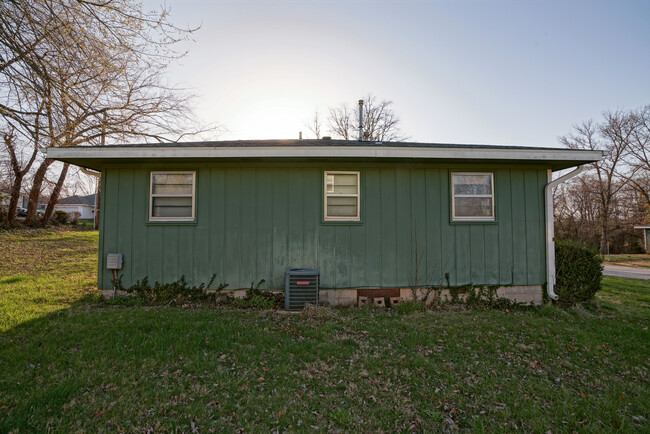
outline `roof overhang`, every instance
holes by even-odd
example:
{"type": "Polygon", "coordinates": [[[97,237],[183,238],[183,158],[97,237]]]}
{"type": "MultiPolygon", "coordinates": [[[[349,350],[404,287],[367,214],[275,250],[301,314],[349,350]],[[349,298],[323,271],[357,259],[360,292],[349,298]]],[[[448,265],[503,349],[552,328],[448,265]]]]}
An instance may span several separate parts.
{"type": "Polygon", "coordinates": [[[366,144],[362,145],[334,145],[320,146],[316,145],[268,146],[196,146],[166,144],[160,145],[107,146],[54,148],[47,148],[47,157],[92,169],[99,169],[108,164],[116,163],[175,160],[191,161],[195,160],[256,159],[328,159],[371,160],[380,159],[403,160],[419,160],[423,162],[440,162],[455,161],[473,163],[517,163],[543,165],[555,170],[559,170],[601,160],[605,154],[601,151],[572,150],[568,149],[511,147],[482,145],[478,146],[462,145],[434,145],[400,146],[395,144],[374,146],[366,144]]]}

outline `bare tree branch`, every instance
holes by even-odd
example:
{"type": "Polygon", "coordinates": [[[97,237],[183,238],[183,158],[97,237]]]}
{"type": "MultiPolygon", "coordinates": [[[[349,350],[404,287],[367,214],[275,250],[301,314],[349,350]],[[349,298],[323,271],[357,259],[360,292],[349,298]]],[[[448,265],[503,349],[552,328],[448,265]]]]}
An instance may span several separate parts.
{"type": "Polygon", "coordinates": [[[597,197],[599,205],[599,213],[598,217],[601,237],[600,248],[603,254],[607,253],[608,236],[612,227],[612,217],[617,204],[617,195],[628,187],[633,172],[622,176],[628,169],[625,161],[630,152],[632,140],[638,127],[638,123],[632,113],[617,111],[613,112],[609,111],[603,114],[604,119],[600,124],[590,120],[574,126],[572,132],[559,138],[561,143],[572,149],[605,150],[607,155],[602,160],[591,164],[595,178],[585,178],[590,180],[590,187],[597,197]]]}
{"type": "MultiPolygon", "coordinates": [[[[367,140],[378,141],[403,141],[408,138],[400,132],[400,119],[392,109],[393,102],[388,100],[379,100],[370,93],[364,98],[363,115],[363,124],[364,136],[367,140]]],[[[358,137],[358,132],[359,118],[358,109],[354,106],[349,106],[344,104],[329,108],[329,125],[331,133],[335,136],[346,140],[350,140],[358,137]]]]}
{"type": "MultiPolygon", "coordinates": [[[[37,1],[7,0],[0,3],[0,115],[4,124],[0,126],[4,131],[13,128],[20,137],[31,137],[36,147],[94,145],[115,142],[179,141],[188,136],[213,137],[219,129],[212,125],[201,125],[192,114],[192,96],[183,90],[169,85],[164,80],[165,71],[174,62],[185,55],[185,51],[177,50],[179,43],[190,40],[197,28],[179,28],[170,21],[168,8],[146,13],[138,0],[47,0],[37,1]]],[[[44,159],[35,174],[26,221],[34,221],[36,205],[51,162],[44,159]]],[[[54,194],[49,201],[51,206],[56,199],[54,194]]]]}

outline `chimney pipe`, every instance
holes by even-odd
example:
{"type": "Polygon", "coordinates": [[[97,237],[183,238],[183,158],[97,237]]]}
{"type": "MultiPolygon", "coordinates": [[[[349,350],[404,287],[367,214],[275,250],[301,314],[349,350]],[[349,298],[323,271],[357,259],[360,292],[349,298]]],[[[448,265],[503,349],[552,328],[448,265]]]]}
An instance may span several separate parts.
{"type": "Polygon", "coordinates": [[[359,106],[359,136],[358,140],[362,142],[364,138],[363,135],[363,106],[364,102],[363,100],[359,100],[358,102],[359,106]]]}

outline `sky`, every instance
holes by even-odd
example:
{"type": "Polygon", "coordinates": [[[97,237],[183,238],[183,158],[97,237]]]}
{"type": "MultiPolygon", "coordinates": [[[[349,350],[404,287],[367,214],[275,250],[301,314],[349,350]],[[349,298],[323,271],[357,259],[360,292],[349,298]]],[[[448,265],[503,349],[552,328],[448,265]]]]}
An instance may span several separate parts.
{"type": "MultiPolygon", "coordinates": [[[[535,146],[560,146],[557,137],[569,133],[573,124],[600,117],[604,110],[630,110],[650,103],[650,1],[547,0],[534,2],[525,0],[463,1],[241,1],[165,0],[174,24],[201,27],[187,47],[188,55],[170,69],[168,80],[197,94],[195,112],[202,121],[219,123],[226,129],[217,139],[297,139],[300,130],[305,138],[314,137],[305,126],[317,108],[324,115],[328,108],[342,103],[354,104],[369,93],[392,102],[394,111],[400,116],[402,131],[412,142],[471,143],[535,146]]],[[[157,8],[161,0],[144,0],[145,8],[157,8]]]]}

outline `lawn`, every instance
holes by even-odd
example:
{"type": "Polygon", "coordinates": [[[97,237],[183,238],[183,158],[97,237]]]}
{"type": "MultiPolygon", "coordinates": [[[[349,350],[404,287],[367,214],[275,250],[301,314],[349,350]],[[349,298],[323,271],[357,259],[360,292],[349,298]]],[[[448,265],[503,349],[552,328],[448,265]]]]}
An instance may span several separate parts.
{"type": "Polygon", "coordinates": [[[0,232],[0,431],[164,431],[233,432],[241,428],[247,431],[442,431],[446,430],[563,432],[578,431],[650,431],[648,398],[650,282],[607,278],[594,306],[564,310],[553,306],[504,310],[450,310],[430,312],[315,308],[296,315],[218,307],[123,306],[103,303],[93,293],[97,232],[0,232]]]}
{"type": "Polygon", "coordinates": [[[618,254],[614,255],[606,255],[604,258],[604,263],[610,265],[617,265],[635,267],[650,268],[650,255],[646,254],[618,254]]]}

